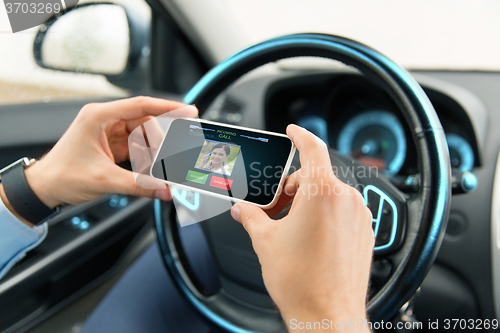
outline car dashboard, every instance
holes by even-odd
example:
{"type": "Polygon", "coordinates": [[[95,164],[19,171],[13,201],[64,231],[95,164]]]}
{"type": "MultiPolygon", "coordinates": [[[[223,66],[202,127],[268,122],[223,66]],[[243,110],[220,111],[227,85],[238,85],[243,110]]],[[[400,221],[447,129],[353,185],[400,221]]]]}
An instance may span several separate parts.
{"type": "MultiPolygon", "coordinates": [[[[288,123],[295,123],[309,129],[342,154],[352,156],[364,163],[381,168],[389,175],[411,175],[417,172],[417,160],[416,150],[409,131],[400,112],[388,94],[361,75],[353,74],[320,74],[277,81],[270,86],[266,94],[265,119],[266,129],[283,133],[288,123]]],[[[480,166],[480,156],[474,128],[470,118],[479,117],[476,122],[485,125],[486,113],[485,108],[476,108],[473,112],[468,108],[462,106],[446,93],[427,87],[426,92],[431,100],[445,130],[449,147],[452,167],[465,171],[471,171],[475,167],[480,166]]]]}

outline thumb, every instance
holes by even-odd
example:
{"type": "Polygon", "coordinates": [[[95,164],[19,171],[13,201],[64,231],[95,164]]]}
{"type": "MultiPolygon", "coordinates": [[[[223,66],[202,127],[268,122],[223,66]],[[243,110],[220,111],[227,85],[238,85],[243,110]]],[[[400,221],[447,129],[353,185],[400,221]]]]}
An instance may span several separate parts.
{"type": "Polygon", "coordinates": [[[169,188],[166,184],[160,186],[156,183],[154,188],[151,188],[151,186],[144,186],[143,182],[139,178],[135,179],[133,172],[124,169],[117,166],[117,167],[112,174],[111,181],[111,192],[136,196],[143,197],[153,198],[157,198],[162,200],[167,201],[171,199],[171,194],[169,188]]]}
{"type": "Polygon", "coordinates": [[[241,223],[247,232],[248,232],[251,238],[255,231],[255,230],[268,224],[272,220],[262,209],[257,206],[251,204],[245,203],[238,203],[232,207],[231,212],[232,217],[237,221],[241,223]]]}

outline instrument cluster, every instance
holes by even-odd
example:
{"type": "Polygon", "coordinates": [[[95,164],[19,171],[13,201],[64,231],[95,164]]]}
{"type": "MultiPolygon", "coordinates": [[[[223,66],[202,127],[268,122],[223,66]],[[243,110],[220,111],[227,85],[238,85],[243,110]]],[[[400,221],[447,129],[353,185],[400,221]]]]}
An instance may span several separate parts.
{"type": "MultiPolygon", "coordinates": [[[[418,172],[418,160],[411,133],[398,108],[386,92],[367,79],[359,75],[348,74],[332,76],[319,75],[284,81],[269,89],[266,106],[266,128],[275,131],[283,131],[288,123],[295,123],[306,128],[324,140],[328,145],[341,153],[355,158],[365,164],[383,169],[389,176],[414,174],[418,172]]],[[[425,90],[436,110],[445,131],[450,153],[450,159],[452,167],[461,171],[471,171],[478,163],[477,158],[478,154],[473,128],[464,110],[458,110],[459,106],[446,96],[434,91],[425,90]]]]}

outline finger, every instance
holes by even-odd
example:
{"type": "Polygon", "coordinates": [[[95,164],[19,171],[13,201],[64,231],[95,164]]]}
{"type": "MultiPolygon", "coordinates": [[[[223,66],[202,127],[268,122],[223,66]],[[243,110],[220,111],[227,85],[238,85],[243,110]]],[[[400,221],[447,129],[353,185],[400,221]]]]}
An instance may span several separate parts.
{"type": "Polygon", "coordinates": [[[155,118],[152,116],[144,116],[146,117],[142,117],[130,120],[126,122],[126,128],[129,133],[139,126],[144,124],[148,122],[150,120],[155,118]]]}
{"type": "MultiPolygon", "coordinates": [[[[149,118],[145,123],[139,123],[142,134],[146,144],[151,151],[155,157],[163,141],[165,135],[166,123],[171,123],[174,118],[182,117],[191,118],[198,116],[198,110],[193,106],[183,106],[182,108],[174,110],[156,117],[150,116],[139,118],[140,119],[149,118]]],[[[137,120],[132,120],[127,122],[133,125],[137,125],[137,120]]]]}
{"type": "Polygon", "coordinates": [[[131,120],[148,116],[159,116],[167,112],[183,108],[190,110],[189,113],[198,113],[196,108],[193,106],[189,106],[184,103],[151,97],[142,97],[137,97],[113,101],[94,105],[99,111],[98,113],[101,115],[102,119],[112,119],[114,123],[117,119],[122,120],[131,120]]]}
{"type": "Polygon", "coordinates": [[[299,185],[299,171],[296,171],[287,177],[280,193],[278,193],[279,197],[277,203],[272,208],[265,210],[268,215],[272,217],[280,213],[288,206],[295,196],[299,185]]]}
{"type": "Polygon", "coordinates": [[[139,130],[135,129],[129,137],[128,144],[129,158],[132,166],[132,170],[138,173],[148,175],[152,165],[155,155],[151,149],[147,145],[144,138],[141,134],[139,130]]]}
{"type": "MultiPolygon", "coordinates": [[[[161,145],[162,142],[165,135],[165,131],[161,126],[157,118],[153,118],[143,124],[143,130],[145,137],[147,137],[150,147],[155,155],[161,145]]],[[[176,111],[171,111],[174,112],[176,111]]]]}
{"type": "MultiPolygon", "coordinates": [[[[145,168],[151,166],[163,139],[164,133],[159,124],[157,118],[149,117],[149,120],[144,123],[130,132],[128,139],[129,156],[135,171],[140,172],[145,168]]],[[[139,118],[140,119],[144,119],[147,117],[139,118]]]]}
{"type": "Polygon", "coordinates": [[[331,167],[331,164],[327,147],[325,143],[319,138],[310,132],[303,128],[293,124],[290,124],[287,128],[287,134],[291,141],[293,142],[300,154],[300,160],[302,168],[313,165],[322,166],[327,166],[331,167]]]}
{"type": "Polygon", "coordinates": [[[155,189],[153,190],[160,189],[164,189],[166,185],[168,187],[164,181],[150,176],[151,175],[134,172],[133,173],[133,174],[135,178],[135,183],[140,187],[146,189],[155,189]]]}
{"type": "Polygon", "coordinates": [[[181,117],[186,118],[197,118],[199,113],[197,108],[193,105],[185,105],[183,107],[169,111],[169,112],[159,116],[160,117],[177,118],[181,117]]]}
{"type": "Polygon", "coordinates": [[[246,203],[238,203],[232,207],[231,212],[232,217],[237,221],[241,223],[252,239],[256,230],[266,225],[266,223],[274,221],[269,218],[269,217],[262,209],[254,205],[246,203]]]}
{"type": "Polygon", "coordinates": [[[117,166],[116,170],[113,170],[109,188],[110,193],[116,193],[137,196],[139,197],[156,198],[163,200],[170,200],[172,197],[169,187],[165,184],[162,186],[155,186],[155,188],[149,188],[143,187],[138,185],[132,172],[124,169],[117,166]]]}

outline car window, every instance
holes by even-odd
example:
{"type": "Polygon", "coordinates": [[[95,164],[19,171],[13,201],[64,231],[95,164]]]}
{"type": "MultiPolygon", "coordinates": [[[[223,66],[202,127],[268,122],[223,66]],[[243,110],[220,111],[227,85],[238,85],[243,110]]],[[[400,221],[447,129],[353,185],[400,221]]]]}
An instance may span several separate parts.
{"type": "Polygon", "coordinates": [[[500,71],[500,2],[495,0],[429,0],[411,1],[389,0],[316,0],[312,1],[296,0],[259,0],[247,1],[225,0],[163,0],[175,8],[178,19],[184,19],[189,22],[192,36],[205,43],[215,62],[219,62],[238,50],[269,38],[287,34],[305,32],[319,32],[347,37],[369,45],[405,67],[411,69],[479,70],[500,71]]]}
{"type": "MultiPolygon", "coordinates": [[[[40,27],[36,27],[15,33],[12,32],[5,6],[0,6],[0,105],[43,102],[94,97],[127,97],[131,92],[110,83],[103,75],[70,72],[61,71],[50,69],[42,68],[36,64],[33,50],[35,38],[40,27]]],[[[145,0],[117,0],[112,3],[123,5],[149,22],[151,17],[151,9],[145,0]]],[[[109,58],[111,67],[116,54],[112,48],[103,51],[105,57],[109,58]]],[[[82,22],[82,26],[89,30],[94,29],[95,22],[82,22]]],[[[52,45],[57,45],[57,37],[63,34],[54,33],[52,45]]],[[[44,51],[55,60],[58,56],[57,52],[50,52],[44,51]]],[[[78,50],[79,54],[86,52],[85,45],[78,50]]],[[[78,3],[83,4],[90,1],[86,0],[78,3]]]]}

